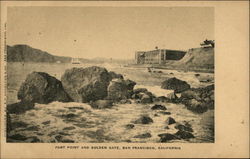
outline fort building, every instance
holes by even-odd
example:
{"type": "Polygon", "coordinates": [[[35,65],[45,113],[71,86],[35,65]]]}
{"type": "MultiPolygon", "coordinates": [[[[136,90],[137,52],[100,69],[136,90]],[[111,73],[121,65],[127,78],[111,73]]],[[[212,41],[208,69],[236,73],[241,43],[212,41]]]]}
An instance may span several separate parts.
{"type": "Polygon", "coordinates": [[[179,60],[184,57],[184,55],[187,53],[184,51],[174,50],[162,49],[158,49],[157,47],[157,49],[149,51],[137,51],[135,52],[135,56],[136,64],[162,64],[166,63],[167,60],[179,60]]]}

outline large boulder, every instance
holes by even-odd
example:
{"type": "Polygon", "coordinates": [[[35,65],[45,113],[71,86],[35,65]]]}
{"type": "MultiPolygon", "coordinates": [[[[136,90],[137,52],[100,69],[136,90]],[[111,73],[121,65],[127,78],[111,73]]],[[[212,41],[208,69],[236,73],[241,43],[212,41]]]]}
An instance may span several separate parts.
{"type": "Polygon", "coordinates": [[[190,85],[186,82],[178,79],[174,77],[172,78],[170,78],[166,80],[163,83],[162,81],[161,88],[165,89],[174,90],[175,93],[180,93],[186,90],[190,89],[190,85]]]}
{"type": "Polygon", "coordinates": [[[20,114],[25,112],[34,108],[34,106],[35,106],[33,102],[25,101],[21,101],[19,102],[7,105],[7,112],[10,114],[20,114]]]}
{"type": "Polygon", "coordinates": [[[133,91],[133,89],[136,83],[130,80],[117,79],[113,79],[110,83],[108,87],[108,99],[114,100],[115,101],[119,101],[124,99],[128,99],[131,98],[133,91]]]}
{"type": "Polygon", "coordinates": [[[67,102],[71,101],[71,99],[67,93],[65,92],[61,82],[57,79],[44,72],[33,72],[27,76],[25,81],[22,84],[18,92],[18,98],[22,101],[26,101],[30,102],[47,104],[53,101],[67,102]]]}
{"type": "Polygon", "coordinates": [[[86,102],[95,101],[107,97],[107,88],[112,78],[111,77],[109,73],[105,68],[94,66],[90,67],[84,68],[74,68],[66,70],[61,79],[64,89],[75,102],[81,102],[85,103],[86,102]]]}

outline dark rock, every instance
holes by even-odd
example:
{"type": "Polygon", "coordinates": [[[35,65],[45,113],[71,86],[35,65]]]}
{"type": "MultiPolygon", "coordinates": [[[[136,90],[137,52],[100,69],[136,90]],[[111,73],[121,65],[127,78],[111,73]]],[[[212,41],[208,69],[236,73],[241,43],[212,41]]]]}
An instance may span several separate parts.
{"type": "Polygon", "coordinates": [[[28,138],[26,136],[19,134],[16,134],[9,136],[7,140],[12,139],[10,140],[15,140],[24,141],[28,138]]]}
{"type": "Polygon", "coordinates": [[[149,138],[153,136],[149,133],[143,133],[145,134],[140,134],[133,137],[135,138],[149,138]]]}
{"type": "Polygon", "coordinates": [[[176,123],[175,119],[171,117],[168,117],[166,121],[167,124],[170,125],[176,123]]]}
{"type": "Polygon", "coordinates": [[[149,91],[145,88],[137,88],[133,90],[134,94],[136,94],[148,92],[149,91]]]}
{"type": "Polygon", "coordinates": [[[180,131],[180,130],[176,133],[175,134],[175,135],[182,139],[187,139],[194,138],[194,135],[192,133],[185,131],[180,131]]]}
{"type": "Polygon", "coordinates": [[[193,130],[188,124],[188,126],[178,123],[175,125],[175,128],[181,131],[193,132],[193,130]]]}
{"type": "Polygon", "coordinates": [[[168,79],[163,82],[162,83],[161,88],[166,89],[173,90],[176,92],[174,93],[179,93],[184,91],[190,89],[190,85],[186,82],[178,79],[174,77],[169,79],[168,79]]]}
{"type": "Polygon", "coordinates": [[[165,126],[164,129],[170,129],[169,126],[165,126]]]}
{"type": "Polygon", "coordinates": [[[146,115],[142,116],[138,119],[133,122],[136,124],[148,124],[153,123],[153,120],[148,116],[144,116],[146,115]]]}
{"type": "Polygon", "coordinates": [[[59,142],[66,143],[75,143],[75,141],[70,139],[63,139],[59,142]]]}
{"type": "Polygon", "coordinates": [[[101,109],[110,108],[114,105],[113,104],[112,100],[96,100],[98,101],[90,102],[90,106],[95,109],[101,109]]]}
{"type": "Polygon", "coordinates": [[[175,135],[168,133],[165,133],[157,135],[160,137],[160,142],[169,142],[167,141],[178,139],[175,135]]]}
{"type": "Polygon", "coordinates": [[[201,75],[199,74],[195,74],[196,77],[199,77],[201,75]]]}
{"type": "Polygon", "coordinates": [[[23,101],[16,103],[7,105],[7,112],[11,114],[20,114],[25,112],[34,108],[35,104],[34,106],[34,103],[27,101],[23,101]]]}
{"type": "Polygon", "coordinates": [[[167,108],[165,106],[157,104],[156,104],[152,107],[150,108],[153,110],[167,110],[167,108]]]}
{"type": "Polygon", "coordinates": [[[123,75],[115,73],[116,72],[110,71],[109,73],[112,79],[118,78],[119,79],[124,79],[123,75]]]}
{"type": "Polygon", "coordinates": [[[143,94],[141,98],[141,103],[146,104],[154,102],[153,101],[152,97],[146,94],[143,94]]]}
{"type": "Polygon", "coordinates": [[[201,113],[205,112],[209,109],[214,109],[214,85],[209,85],[209,86],[201,88],[193,88],[189,90],[185,91],[181,93],[180,102],[182,103],[190,110],[197,113],[201,113]]]}
{"type": "Polygon", "coordinates": [[[129,80],[116,79],[111,81],[108,87],[108,99],[115,100],[113,101],[118,101],[123,99],[127,99],[131,98],[131,97],[133,93],[133,88],[135,84],[136,83],[130,80],[129,80]]]}
{"type": "Polygon", "coordinates": [[[18,92],[18,98],[22,101],[27,101],[33,103],[45,103],[45,104],[49,103],[53,101],[68,102],[72,100],[64,90],[60,81],[46,73],[42,72],[33,72],[27,76],[25,81],[21,86],[18,92]]]}
{"type": "Polygon", "coordinates": [[[86,102],[95,101],[107,97],[107,88],[112,78],[111,76],[105,68],[94,66],[90,67],[84,68],[74,68],[66,70],[61,79],[62,81],[63,86],[65,90],[69,95],[75,102],[86,102]]]}
{"type": "Polygon", "coordinates": [[[128,124],[125,126],[127,129],[131,129],[135,127],[135,125],[133,124],[128,124]]]}

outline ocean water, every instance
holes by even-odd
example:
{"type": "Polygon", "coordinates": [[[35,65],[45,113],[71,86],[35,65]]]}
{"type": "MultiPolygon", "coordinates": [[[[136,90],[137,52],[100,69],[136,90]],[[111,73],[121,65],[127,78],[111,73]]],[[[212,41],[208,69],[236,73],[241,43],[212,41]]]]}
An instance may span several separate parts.
{"type": "MultiPolygon", "coordinates": [[[[169,129],[165,129],[166,125],[166,119],[171,116],[179,123],[187,122],[192,125],[194,138],[189,140],[173,140],[169,142],[190,142],[194,143],[207,142],[214,142],[214,111],[210,110],[202,114],[197,114],[187,110],[182,104],[164,103],[158,103],[166,106],[168,112],[172,113],[169,115],[165,115],[157,111],[150,110],[153,104],[137,104],[133,102],[130,104],[116,104],[110,109],[101,109],[103,110],[92,109],[88,104],[82,103],[69,103],[53,102],[49,104],[36,104],[34,109],[19,115],[11,115],[12,122],[17,123],[26,123],[21,126],[17,127],[9,134],[20,134],[28,138],[36,137],[41,142],[77,142],[81,143],[86,142],[129,142],[154,143],[159,142],[159,138],[158,134],[165,133],[174,133],[178,130],[174,129],[174,125],[170,125],[169,129]],[[126,124],[133,124],[134,120],[138,119],[142,115],[147,115],[152,118],[154,122],[150,124],[134,124],[134,128],[130,129],[126,128],[126,124]],[[135,138],[134,136],[138,135],[150,132],[151,138],[135,138]]],[[[118,64],[83,64],[79,65],[67,64],[26,63],[7,63],[7,104],[18,102],[17,96],[17,92],[21,84],[29,73],[36,71],[47,72],[59,80],[66,69],[74,67],[87,67],[92,65],[105,67],[108,71],[112,71],[123,74],[125,78],[133,80],[137,83],[136,88],[146,88],[154,94],[158,96],[166,95],[172,91],[160,89],[161,82],[170,77],[175,77],[188,82],[193,88],[202,87],[213,83],[214,74],[208,73],[200,73],[199,77],[195,76],[196,72],[183,72],[172,70],[161,70],[163,73],[156,73],[160,70],[154,70],[155,72],[150,73],[144,68],[140,68],[124,67],[118,64]],[[209,79],[209,82],[200,82],[200,78],[209,79]]],[[[24,142],[30,142],[28,139],[24,142]]]]}

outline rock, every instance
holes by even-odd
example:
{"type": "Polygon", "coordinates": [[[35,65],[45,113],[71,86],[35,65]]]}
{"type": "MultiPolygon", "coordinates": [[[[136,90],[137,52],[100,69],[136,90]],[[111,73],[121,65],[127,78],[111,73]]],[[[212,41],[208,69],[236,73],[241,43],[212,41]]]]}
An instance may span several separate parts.
{"type": "Polygon", "coordinates": [[[119,79],[124,79],[123,75],[115,73],[116,72],[110,71],[109,73],[112,79],[118,78],[119,79]]]}
{"type": "Polygon", "coordinates": [[[61,82],[54,77],[53,77],[46,73],[42,72],[33,72],[27,76],[25,81],[21,86],[18,92],[18,97],[21,101],[37,103],[41,103],[45,104],[49,103],[53,101],[68,102],[72,101],[68,94],[65,92],[61,82]]]}
{"type": "Polygon", "coordinates": [[[104,99],[108,95],[107,90],[107,88],[112,78],[111,76],[105,68],[94,66],[90,67],[84,68],[74,68],[66,70],[61,79],[64,89],[75,102],[86,102],[95,101],[100,99],[104,99]]]}
{"type": "Polygon", "coordinates": [[[128,90],[134,91],[133,90],[133,89],[136,84],[137,83],[131,80],[127,79],[126,81],[125,79],[125,82],[127,86],[128,90]]]}
{"type": "Polygon", "coordinates": [[[141,103],[145,104],[150,103],[152,103],[153,102],[152,97],[148,96],[150,95],[144,94],[143,94],[141,98],[141,103]]]}
{"type": "Polygon", "coordinates": [[[108,99],[115,100],[113,101],[118,101],[123,99],[127,99],[131,98],[131,97],[133,93],[133,88],[135,84],[136,83],[130,80],[129,80],[116,79],[111,81],[108,87],[108,99]]]}
{"type": "Polygon", "coordinates": [[[168,117],[166,121],[167,124],[170,125],[176,123],[175,119],[171,117],[168,117]]]}
{"type": "Polygon", "coordinates": [[[157,104],[156,104],[152,107],[150,108],[153,110],[167,110],[167,108],[165,106],[157,104]]]}
{"type": "Polygon", "coordinates": [[[180,102],[182,103],[190,110],[197,113],[201,113],[205,112],[209,109],[214,109],[214,85],[209,85],[209,86],[201,88],[193,88],[189,90],[182,92],[181,95],[180,102]]]}
{"type": "Polygon", "coordinates": [[[90,102],[90,106],[95,109],[101,109],[110,108],[114,105],[113,104],[112,100],[96,100],[98,101],[90,102]]]}
{"type": "Polygon", "coordinates": [[[168,79],[163,82],[162,83],[161,88],[165,89],[174,90],[175,93],[179,93],[184,91],[190,89],[190,85],[186,82],[178,79],[174,77],[169,79],[168,79]]]}
{"type": "Polygon", "coordinates": [[[199,74],[195,74],[196,77],[199,77],[201,75],[199,74]]]}
{"type": "Polygon", "coordinates": [[[7,143],[8,141],[9,140],[13,140],[24,141],[28,138],[26,136],[19,134],[13,134],[15,135],[8,136],[7,143]]]}
{"type": "Polygon", "coordinates": [[[34,106],[35,106],[33,102],[26,101],[22,101],[17,103],[7,105],[7,112],[11,114],[20,114],[25,112],[34,108],[34,106]]]}
{"type": "Polygon", "coordinates": [[[136,124],[148,124],[153,123],[153,120],[148,116],[144,115],[142,116],[138,119],[133,122],[136,124]]]}
{"type": "Polygon", "coordinates": [[[169,142],[167,141],[178,139],[175,135],[168,133],[165,133],[157,135],[160,137],[160,142],[169,142]]]}
{"type": "Polygon", "coordinates": [[[190,110],[191,110],[198,113],[202,113],[207,111],[208,109],[207,105],[206,104],[201,102],[194,99],[190,99],[192,100],[187,101],[185,106],[190,110]]]}
{"type": "Polygon", "coordinates": [[[201,100],[200,95],[200,93],[194,90],[188,90],[181,93],[181,98],[184,99],[192,99],[201,100]]]}
{"type": "Polygon", "coordinates": [[[128,124],[125,126],[127,129],[131,129],[135,127],[135,125],[133,124],[128,124]]]}
{"type": "Polygon", "coordinates": [[[180,131],[180,130],[176,133],[175,134],[176,136],[182,139],[187,139],[194,138],[194,135],[192,133],[184,131],[180,131]]]}
{"type": "Polygon", "coordinates": [[[180,131],[194,132],[193,131],[193,130],[190,126],[186,126],[182,124],[178,123],[175,125],[176,126],[174,127],[180,131]]]}
{"type": "Polygon", "coordinates": [[[135,138],[149,138],[153,136],[149,133],[143,133],[145,134],[140,134],[133,137],[135,138]]]}
{"type": "Polygon", "coordinates": [[[164,129],[170,129],[169,126],[165,126],[164,129]]]}

